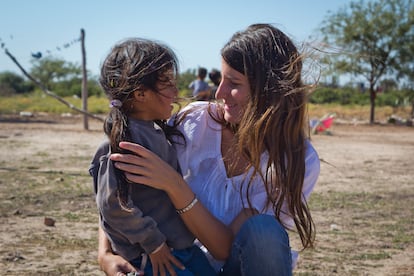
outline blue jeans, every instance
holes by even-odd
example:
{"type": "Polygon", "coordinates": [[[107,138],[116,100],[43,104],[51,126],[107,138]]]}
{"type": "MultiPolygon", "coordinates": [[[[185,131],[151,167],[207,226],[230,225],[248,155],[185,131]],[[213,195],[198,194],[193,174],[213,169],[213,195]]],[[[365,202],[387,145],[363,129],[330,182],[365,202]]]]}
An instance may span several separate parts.
{"type": "MultiPolygon", "coordinates": [[[[210,264],[207,258],[198,246],[194,245],[188,248],[179,250],[176,249],[172,250],[172,253],[185,267],[184,271],[174,266],[174,269],[178,276],[207,276],[216,275],[216,272],[210,264]]],[[[145,275],[153,275],[152,270],[152,266],[149,257],[144,270],[145,275]]],[[[140,267],[142,259],[141,257],[131,260],[131,264],[138,268],[140,267]]],[[[167,270],[165,275],[170,275],[167,270]]]]}
{"type": "Polygon", "coordinates": [[[288,234],[284,228],[273,216],[260,214],[249,218],[242,226],[240,230],[237,234],[233,243],[230,255],[218,275],[225,276],[235,276],[240,275],[249,276],[262,275],[260,276],[275,275],[292,275],[292,260],[288,234]]]}

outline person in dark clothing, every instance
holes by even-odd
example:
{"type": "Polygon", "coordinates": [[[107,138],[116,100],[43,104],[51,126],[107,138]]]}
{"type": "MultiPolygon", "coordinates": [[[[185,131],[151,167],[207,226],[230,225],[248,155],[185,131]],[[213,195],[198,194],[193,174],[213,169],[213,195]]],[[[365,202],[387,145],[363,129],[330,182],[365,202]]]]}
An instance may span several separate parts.
{"type": "Polygon", "coordinates": [[[213,87],[211,88],[210,95],[210,100],[216,99],[215,98],[215,94],[221,81],[221,73],[220,71],[216,69],[212,69],[209,74],[209,78],[213,84],[213,87]]]}

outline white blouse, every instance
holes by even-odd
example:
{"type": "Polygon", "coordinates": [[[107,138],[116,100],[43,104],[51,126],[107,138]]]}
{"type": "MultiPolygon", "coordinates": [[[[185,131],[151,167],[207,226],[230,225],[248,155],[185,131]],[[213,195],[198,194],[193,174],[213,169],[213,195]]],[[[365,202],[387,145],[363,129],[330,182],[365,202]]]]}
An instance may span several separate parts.
{"type": "MultiPolygon", "coordinates": [[[[181,112],[187,112],[191,107],[192,111],[187,114],[184,120],[177,128],[185,135],[186,145],[176,144],[177,153],[181,169],[185,180],[202,203],[214,216],[228,226],[233,220],[237,216],[244,206],[248,206],[246,194],[246,186],[248,177],[243,174],[229,178],[227,176],[221,153],[221,132],[222,126],[212,119],[208,112],[208,102],[193,102],[184,108],[181,112]],[[244,189],[240,194],[240,188],[244,189]]],[[[305,160],[305,176],[303,188],[303,195],[305,200],[307,200],[317,181],[320,170],[320,161],[317,153],[309,141],[307,141],[307,148],[305,160]]],[[[274,215],[271,206],[265,206],[267,199],[266,191],[261,179],[257,176],[252,183],[249,193],[250,203],[261,213],[274,215]]],[[[284,224],[292,228],[294,227],[293,219],[286,215],[282,215],[281,219],[284,224]]],[[[261,162],[264,172],[267,162],[268,154],[264,153],[261,157],[261,162]]],[[[216,104],[210,103],[212,111],[215,112],[217,108],[216,104]]],[[[282,213],[288,213],[286,209],[282,207],[282,213]]],[[[248,172],[252,174],[252,170],[248,172]]]]}

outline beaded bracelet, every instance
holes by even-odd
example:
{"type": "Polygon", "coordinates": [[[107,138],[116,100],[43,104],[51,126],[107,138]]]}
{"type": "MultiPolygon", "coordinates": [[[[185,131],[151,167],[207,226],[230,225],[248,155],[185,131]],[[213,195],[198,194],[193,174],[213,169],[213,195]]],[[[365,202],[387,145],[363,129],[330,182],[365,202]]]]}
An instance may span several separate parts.
{"type": "Polygon", "coordinates": [[[194,206],[198,201],[197,197],[195,196],[197,195],[194,195],[194,199],[185,207],[181,209],[176,209],[176,211],[178,214],[182,214],[188,211],[194,207],[194,206]]]}

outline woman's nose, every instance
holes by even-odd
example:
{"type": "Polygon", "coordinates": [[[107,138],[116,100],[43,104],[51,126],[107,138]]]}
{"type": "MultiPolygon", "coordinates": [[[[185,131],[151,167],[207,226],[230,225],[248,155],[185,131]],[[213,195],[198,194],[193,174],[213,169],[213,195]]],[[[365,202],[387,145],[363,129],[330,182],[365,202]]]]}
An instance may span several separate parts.
{"type": "Polygon", "coordinates": [[[215,98],[218,99],[222,99],[224,97],[225,93],[225,85],[221,82],[218,87],[215,94],[215,98]]]}

